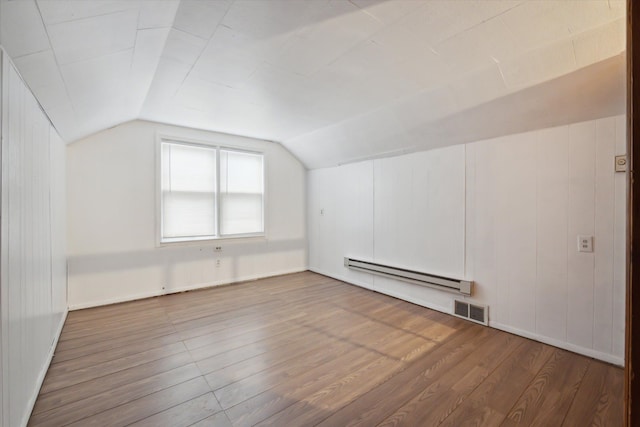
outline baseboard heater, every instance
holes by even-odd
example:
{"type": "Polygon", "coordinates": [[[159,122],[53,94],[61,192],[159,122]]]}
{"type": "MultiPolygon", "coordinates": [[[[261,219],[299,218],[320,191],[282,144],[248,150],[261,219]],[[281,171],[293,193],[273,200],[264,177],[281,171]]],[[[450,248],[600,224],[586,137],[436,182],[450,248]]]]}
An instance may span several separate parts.
{"type": "Polygon", "coordinates": [[[395,267],[357,259],[344,257],[344,266],[354,270],[366,272],[432,288],[463,295],[470,296],[472,291],[472,281],[454,279],[425,273],[402,268],[395,267]]]}

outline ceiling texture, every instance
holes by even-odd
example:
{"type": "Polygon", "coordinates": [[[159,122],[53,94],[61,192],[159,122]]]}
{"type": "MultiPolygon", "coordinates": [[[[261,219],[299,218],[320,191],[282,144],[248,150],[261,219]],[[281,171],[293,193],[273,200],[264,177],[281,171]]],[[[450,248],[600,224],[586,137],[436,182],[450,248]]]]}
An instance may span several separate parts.
{"type": "Polygon", "coordinates": [[[0,0],[0,41],[64,139],[70,142],[124,122],[140,119],[278,141],[311,168],[450,145],[625,112],[625,0],[389,0],[120,0],[0,0]]]}

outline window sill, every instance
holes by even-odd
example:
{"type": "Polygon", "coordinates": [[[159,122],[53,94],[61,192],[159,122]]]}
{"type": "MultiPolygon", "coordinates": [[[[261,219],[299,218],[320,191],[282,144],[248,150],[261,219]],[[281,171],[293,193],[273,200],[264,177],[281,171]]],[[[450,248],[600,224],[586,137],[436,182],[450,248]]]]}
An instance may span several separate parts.
{"type": "Polygon", "coordinates": [[[255,234],[239,235],[211,238],[212,237],[198,238],[175,238],[157,242],[156,247],[161,248],[165,247],[186,246],[200,246],[213,247],[225,243],[241,243],[260,242],[267,241],[266,234],[262,233],[263,234],[255,234]]]}

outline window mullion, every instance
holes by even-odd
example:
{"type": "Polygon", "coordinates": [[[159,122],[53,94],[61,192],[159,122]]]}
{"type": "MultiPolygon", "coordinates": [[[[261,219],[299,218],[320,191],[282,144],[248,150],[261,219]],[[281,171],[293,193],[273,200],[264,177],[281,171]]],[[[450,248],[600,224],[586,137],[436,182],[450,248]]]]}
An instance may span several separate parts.
{"type": "Polygon", "coordinates": [[[216,182],[215,189],[216,193],[214,198],[215,208],[215,232],[217,237],[221,237],[220,228],[220,147],[216,147],[216,182]]]}

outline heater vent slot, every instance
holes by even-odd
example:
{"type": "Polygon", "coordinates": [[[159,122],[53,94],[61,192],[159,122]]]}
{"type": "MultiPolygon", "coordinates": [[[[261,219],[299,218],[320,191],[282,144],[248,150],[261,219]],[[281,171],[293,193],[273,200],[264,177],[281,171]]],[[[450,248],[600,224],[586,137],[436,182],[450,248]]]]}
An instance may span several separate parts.
{"type": "Polygon", "coordinates": [[[469,318],[476,321],[480,322],[485,323],[485,307],[478,306],[471,304],[469,306],[469,318]]]}
{"type": "Polygon", "coordinates": [[[488,325],[488,307],[482,305],[474,304],[464,301],[454,300],[454,315],[471,321],[485,325],[488,325]]]}
{"type": "Polygon", "coordinates": [[[467,318],[469,317],[469,304],[464,302],[458,301],[456,299],[455,304],[455,309],[454,311],[456,315],[467,318]]]}

